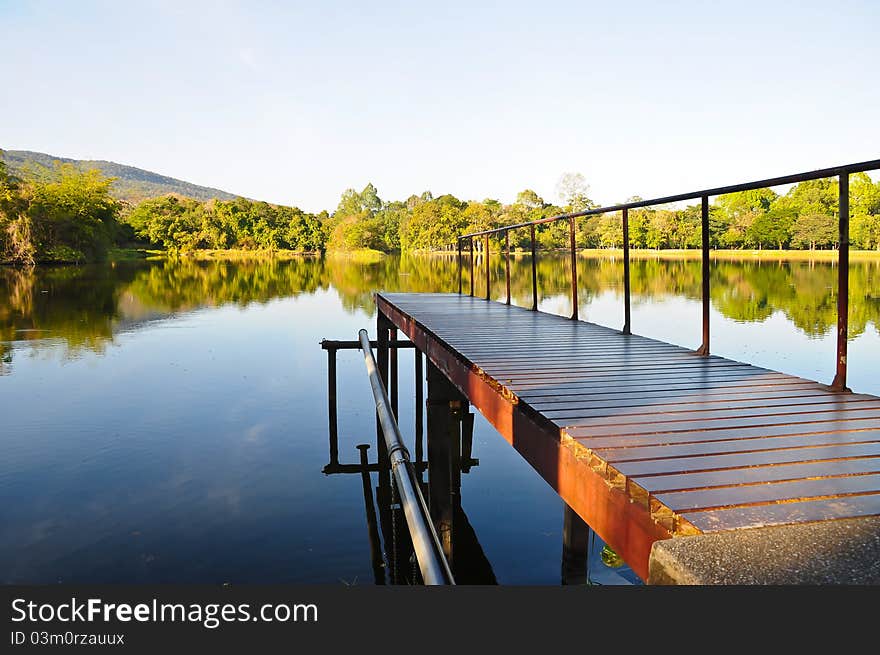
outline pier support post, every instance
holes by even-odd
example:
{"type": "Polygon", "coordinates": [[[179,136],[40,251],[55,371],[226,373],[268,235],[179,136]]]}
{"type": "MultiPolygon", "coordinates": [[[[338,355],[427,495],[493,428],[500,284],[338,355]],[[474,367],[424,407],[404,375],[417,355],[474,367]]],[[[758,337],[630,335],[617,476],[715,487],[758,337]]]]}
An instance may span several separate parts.
{"type": "MultiPolygon", "coordinates": [[[[377,316],[377,354],[376,359],[380,377],[387,392],[388,389],[389,375],[389,357],[390,353],[389,342],[391,331],[396,329],[391,321],[379,310],[377,316]]],[[[388,466],[386,446],[381,425],[377,413],[376,418],[377,450],[380,469],[384,466],[388,466]]]]}
{"type": "Polygon", "coordinates": [[[338,424],[337,401],[337,354],[336,349],[327,348],[328,362],[328,414],[330,466],[339,466],[338,443],[338,424]]]}
{"type": "Polygon", "coordinates": [[[590,532],[590,528],[577,513],[566,504],[564,508],[561,583],[565,585],[582,585],[587,583],[587,563],[590,532]]]}
{"type": "Polygon", "coordinates": [[[461,457],[461,429],[462,417],[467,407],[467,401],[436,366],[428,360],[427,365],[427,440],[428,464],[429,508],[446,558],[454,572],[453,540],[455,517],[460,511],[461,457]]]}

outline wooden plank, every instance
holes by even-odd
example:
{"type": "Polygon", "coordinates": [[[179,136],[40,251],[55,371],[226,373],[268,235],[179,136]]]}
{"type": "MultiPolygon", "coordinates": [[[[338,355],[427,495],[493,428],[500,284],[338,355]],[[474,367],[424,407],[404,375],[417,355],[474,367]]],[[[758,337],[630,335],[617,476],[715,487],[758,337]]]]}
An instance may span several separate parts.
{"type": "Polygon", "coordinates": [[[880,401],[876,399],[849,403],[836,402],[795,405],[744,407],[734,407],[723,409],[691,409],[680,411],[659,411],[640,413],[622,413],[606,412],[597,416],[584,410],[562,410],[541,412],[558,424],[585,426],[597,426],[612,425],[622,429],[627,426],[654,425],[661,423],[671,425],[682,423],[706,422],[706,427],[710,429],[715,423],[728,419],[757,419],[763,417],[789,417],[808,418],[813,415],[820,415],[824,418],[838,414],[843,415],[855,411],[874,412],[873,416],[880,418],[880,401]]]}
{"type": "Polygon", "coordinates": [[[813,446],[821,446],[848,443],[860,443],[880,441],[880,430],[866,430],[862,431],[818,433],[804,435],[743,439],[736,439],[668,445],[633,447],[601,448],[592,451],[610,463],[674,457],[760,451],[813,446]]]}
{"type": "Polygon", "coordinates": [[[799,415],[795,414],[783,414],[740,419],[690,420],[670,422],[623,424],[617,426],[611,425],[592,425],[586,422],[580,422],[574,426],[566,425],[566,430],[571,437],[587,436],[596,437],[618,435],[643,435],[680,432],[705,431],[726,428],[745,429],[755,427],[769,427],[778,425],[789,426],[802,426],[808,424],[840,424],[839,429],[846,429],[845,421],[861,419],[880,419],[880,412],[875,408],[862,410],[857,409],[799,415]]]}
{"type": "Polygon", "coordinates": [[[815,391],[825,391],[826,387],[814,382],[791,382],[784,378],[772,383],[727,382],[704,385],[689,383],[679,385],[672,383],[658,387],[652,385],[646,386],[635,383],[626,386],[609,388],[592,385],[567,387],[563,386],[538,388],[531,390],[518,390],[510,386],[511,392],[515,391],[518,398],[532,405],[542,402],[566,402],[570,399],[621,398],[643,397],[649,399],[686,394],[690,396],[726,394],[796,392],[804,390],[815,391]]]}
{"type": "MultiPolygon", "coordinates": [[[[673,389],[690,388],[698,390],[708,390],[731,386],[761,386],[791,384],[803,384],[803,382],[783,374],[759,376],[739,376],[711,379],[697,376],[693,377],[676,377],[674,381],[662,378],[651,379],[636,377],[605,380],[568,380],[563,384],[555,380],[535,381],[512,381],[505,385],[521,397],[527,398],[539,395],[560,395],[566,393],[581,393],[585,390],[594,391],[601,390],[609,392],[618,387],[657,387],[661,389],[673,389]]],[[[817,382],[810,383],[818,386],[817,382]]]]}
{"type": "Polygon", "coordinates": [[[864,430],[873,430],[880,429],[880,420],[875,419],[847,421],[840,423],[834,421],[822,423],[791,425],[781,425],[713,430],[696,430],[674,433],[665,433],[641,435],[621,435],[606,437],[578,437],[577,440],[589,449],[677,444],[718,441],[740,438],[744,440],[756,438],[790,436],[821,433],[831,433],[864,430]]]}
{"type": "Polygon", "coordinates": [[[688,359],[679,361],[654,358],[641,363],[633,363],[625,360],[607,363],[594,363],[575,365],[550,361],[541,356],[540,361],[523,364],[506,365],[498,364],[487,364],[483,361],[475,362],[478,367],[494,375],[525,374],[548,372],[570,372],[574,373],[615,372],[628,371],[634,374],[641,374],[656,370],[668,371],[672,369],[688,373],[705,370],[709,371],[747,368],[751,370],[757,370],[746,364],[731,362],[722,362],[709,364],[688,359]]]}
{"type": "Polygon", "coordinates": [[[656,495],[663,492],[704,488],[735,486],[745,484],[754,484],[801,479],[863,474],[880,472],[880,458],[870,457],[845,460],[799,463],[759,467],[745,467],[704,472],[640,477],[633,477],[632,481],[648,492],[656,495]]]}
{"type": "Polygon", "coordinates": [[[863,403],[876,403],[878,399],[858,394],[816,392],[811,394],[796,394],[770,396],[763,394],[753,394],[751,398],[733,397],[729,396],[720,400],[707,396],[695,397],[691,395],[679,397],[678,402],[658,402],[645,397],[617,402],[599,399],[593,402],[576,402],[559,400],[549,403],[528,403],[532,408],[551,418],[561,418],[565,416],[577,416],[582,418],[621,417],[660,415],[673,415],[691,412],[703,412],[733,409],[784,408],[790,407],[821,406],[827,407],[863,403]]]}
{"type": "Polygon", "coordinates": [[[873,516],[880,515],[880,494],[873,494],[778,504],[741,507],[700,512],[687,512],[682,515],[703,532],[760,527],[765,526],[838,519],[863,516],[873,516]]]}
{"type": "Polygon", "coordinates": [[[693,363],[683,364],[666,364],[659,363],[643,366],[630,366],[626,365],[569,367],[535,365],[528,367],[516,367],[503,369],[477,364],[480,369],[499,379],[513,380],[518,378],[541,379],[548,377],[559,379],[571,378],[586,379],[602,377],[611,377],[615,379],[662,375],[668,381],[670,374],[677,376],[687,376],[715,374],[734,374],[739,375],[745,373],[758,374],[754,368],[747,365],[739,364],[705,366],[693,363]]]}
{"type": "Polygon", "coordinates": [[[867,443],[842,443],[831,446],[823,446],[753,452],[643,460],[628,462],[615,462],[614,467],[623,475],[629,477],[641,477],[650,475],[692,473],[723,469],[803,462],[880,456],[880,443],[875,442],[867,443]]]}
{"type": "Polygon", "coordinates": [[[880,493],[880,474],[811,479],[743,486],[706,489],[660,494],[655,498],[677,512],[713,509],[742,505],[779,502],[786,500],[794,500],[863,493],[880,493]]]}

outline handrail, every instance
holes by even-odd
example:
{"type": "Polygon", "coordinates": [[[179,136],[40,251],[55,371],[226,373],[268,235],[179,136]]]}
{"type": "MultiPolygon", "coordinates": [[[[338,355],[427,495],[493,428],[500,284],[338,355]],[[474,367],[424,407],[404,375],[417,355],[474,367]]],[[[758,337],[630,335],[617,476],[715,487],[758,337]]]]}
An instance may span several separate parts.
{"type": "Polygon", "coordinates": [[[491,273],[489,259],[490,235],[504,233],[506,304],[511,305],[510,282],[510,230],[529,228],[530,236],[532,291],[532,311],[538,311],[536,226],[568,219],[570,226],[572,320],[578,320],[578,297],[576,243],[576,218],[620,211],[622,215],[624,284],[624,317],[623,334],[631,334],[630,289],[629,210],[695,199],[701,199],[702,342],[696,353],[708,357],[710,350],[710,251],[709,198],[713,196],[837,176],[839,180],[838,253],[838,284],[837,305],[838,311],[836,373],[830,387],[839,391],[850,391],[846,385],[847,369],[849,246],[849,178],[850,174],[880,169],[880,159],[866,161],[743,183],[568,213],[461,235],[456,237],[459,284],[458,291],[462,295],[463,245],[467,241],[470,258],[470,295],[475,296],[474,253],[474,238],[483,236],[483,248],[485,259],[486,299],[491,301],[491,273]]]}
{"type": "Polygon", "coordinates": [[[367,331],[362,329],[359,333],[359,338],[387,450],[387,455],[395,481],[424,583],[428,585],[455,585],[454,580],[443,552],[418,483],[398,426],[393,414],[388,396],[380,376],[367,331]]]}

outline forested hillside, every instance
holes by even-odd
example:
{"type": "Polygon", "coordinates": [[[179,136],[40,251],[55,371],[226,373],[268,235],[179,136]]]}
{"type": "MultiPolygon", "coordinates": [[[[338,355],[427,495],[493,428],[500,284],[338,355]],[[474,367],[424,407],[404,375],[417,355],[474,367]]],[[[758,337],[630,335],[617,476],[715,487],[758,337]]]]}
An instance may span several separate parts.
{"type": "Polygon", "coordinates": [[[56,162],[73,165],[76,169],[83,171],[98,169],[105,177],[114,178],[110,190],[110,195],[116,199],[134,203],[147,199],[172,193],[200,200],[208,200],[214,198],[225,200],[235,199],[235,195],[221,190],[194,184],[138,168],[101,160],[79,160],[60,157],[43,153],[28,151],[7,150],[0,152],[7,165],[9,172],[21,177],[39,178],[48,181],[57,181],[56,162]]]}

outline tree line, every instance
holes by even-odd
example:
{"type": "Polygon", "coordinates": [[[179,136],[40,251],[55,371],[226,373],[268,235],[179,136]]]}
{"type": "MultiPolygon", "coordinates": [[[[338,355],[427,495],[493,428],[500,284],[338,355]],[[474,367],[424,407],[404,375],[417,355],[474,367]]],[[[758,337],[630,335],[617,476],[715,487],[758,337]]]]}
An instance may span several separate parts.
{"type": "MultiPolygon", "coordinates": [[[[589,197],[583,175],[565,174],[558,185],[559,204],[548,203],[533,190],[523,190],[510,205],[496,200],[464,201],[448,194],[435,197],[428,191],[401,201],[384,201],[371,183],[360,192],[350,188],[343,193],[335,211],[312,214],[299,209],[246,199],[200,201],[171,194],[132,204],[114,199],[109,191],[113,181],[96,170],[83,171],[70,164],[59,164],[52,174],[22,180],[10,174],[0,158],[0,260],[26,264],[38,262],[78,262],[104,259],[112,246],[149,245],[175,253],[203,249],[280,250],[307,251],[370,249],[386,252],[439,249],[455,242],[457,234],[517,224],[598,207],[589,197]]],[[[718,196],[710,207],[710,243],[713,248],[742,249],[822,249],[838,247],[838,180],[822,179],[796,184],[783,196],[768,188],[718,196]]],[[[701,247],[701,213],[699,204],[680,208],[659,207],[630,210],[630,246],[649,249],[685,249],[701,247]]],[[[850,177],[851,243],[855,248],[880,250],[880,185],[863,172],[850,177]]],[[[622,220],[618,212],[576,219],[576,243],[579,248],[617,248],[623,246],[622,220]]],[[[567,221],[539,225],[535,231],[539,249],[568,248],[569,237],[567,221]]],[[[521,229],[510,232],[511,249],[529,248],[529,230],[521,229]]],[[[501,235],[494,237],[493,250],[501,247],[501,235]]]]}

